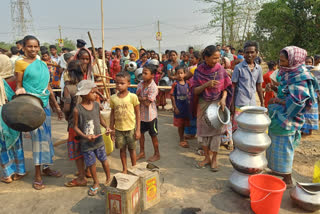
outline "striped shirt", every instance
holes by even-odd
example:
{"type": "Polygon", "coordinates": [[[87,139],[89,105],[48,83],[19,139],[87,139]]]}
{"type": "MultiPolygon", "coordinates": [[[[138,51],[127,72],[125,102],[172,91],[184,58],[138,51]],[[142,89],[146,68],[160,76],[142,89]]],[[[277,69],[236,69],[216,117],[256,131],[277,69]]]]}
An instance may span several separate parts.
{"type": "Polygon", "coordinates": [[[150,122],[156,118],[157,118],[157,115],[156,98],[158,94],[158,90],[157,86],[154,81],[153,79],[152,81],[148,86],[144,88],[143,81],[138,84],[136,95],[143,97],[147,97],[147,99],[152,103],[148,106],[147,106],[142,103],[140,103],[140,109],[141,121],[146,122],[150,122]]]}

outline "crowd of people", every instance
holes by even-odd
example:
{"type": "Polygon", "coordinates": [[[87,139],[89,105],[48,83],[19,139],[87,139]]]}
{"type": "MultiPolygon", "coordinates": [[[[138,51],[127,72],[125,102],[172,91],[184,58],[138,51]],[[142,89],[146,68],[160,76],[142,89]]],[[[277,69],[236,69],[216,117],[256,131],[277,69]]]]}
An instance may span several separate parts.
{"type": "MultiPolygon", "coordinates": [[[[77,40],[77,50],[63,49],[58,55],[56,46],[52,45],[48,48],[40,45],[39,40],[33,36],[27,36],[10,50],[11,58],[2,50],[0,56],[0,107],[11,100],[13,95],[29,93],[40,98],[47,117],[43,125],[30,133],[35,171],[33,187],[38,190],[45,188],[42,175],[57,177],[61,177],[62,173],[50,168],[54,151],[51,136],[51,108],[55,111],[60,119],[65,118],[68,123],[68,158],[74,160],[77,168],[77,177],[64,185],[68,187],[87,186],[87,177],[92,177],[95,184],[87,191],[90,196],[97,194],[99,185],[96,170],[96,158],[101,162],[106,175],[106,183],[110,183],[110,171],[101,131],[100,125],[106,129],[106,134],[111,134],[116,146],[120,151],[123,173],[127,173],[127,148],[129,152],[132,166],[136,165],[137,160],[145,158],[145,133],[149,132],[155,153],[147,160],[153,162],[160,159],[158,135],[158,111],[165,108],[167,99],[171,98],[173,115],[173,125],[177,128],[179,139],[178,145],[184,148],[189,148],[188,139],[196,138],[199,145],[198,154],[204,156],[204,160],[196,163],[196,168],[205,168],[208,164],[213,172],[218,171],[218,154],[220,145],[225,145],[228,149],[233,150],[232,134],[237,128],[236,119],[244,106],[256,106],[256,93],[262,106],[268,108],[271,122],[268,132],[272,142],[266,153],[270,173],[282,176],[288,186],[293,185],[291,176],[294,152],[300,141],[300,130],[305,134],[310,134],[318,128],[318,83],[320,76],[320,56],[309,57],[304,49],[292,46],[280,50],[278,63],[271,61],[267,63],[269,70],[264,74],[261,67],[262,59],[258,55],[259,51],[258,44],[252,41],[247,41],[242,49],[237,51],[230,46],[211,45],[198,52],[191,47],[186,51],[166,50],[161,56],[153,50],[149,51],[141,48],[138,54],[130,50],[127,45],[108,52],[101,49],[86,48],[86,41],[77,40]],[[204,117],[206,109],[213,103],[220,105],[223,111],[229,107],[233,121],[220,129],[209,126],[204,117]],[[96,84],[106,77],[116,85],[110,98],[105,97],[96,84]],[[100,112],[104,102],[109,102],[111,110],[110,125],[106,123],[100,112]],[[135,62],[138,68],[142,68],[142,80],[138,79],[133,70],[129,69],[130,62],[135,62]],[[171,90],[157,89],[164,77],[168,79],[171,90]],[[139,141],[139,155],[136,154],[136,141],[139,141]],[[100,73],[101,68],[106,68],[100,73]]],[[[10,135],[13,131],[1,119],[0,134],[0,161],[2,169],[2,182],[9,183],[22,178],[26,175],[23,149],[22,134],[18,132],[10,135]]]]}

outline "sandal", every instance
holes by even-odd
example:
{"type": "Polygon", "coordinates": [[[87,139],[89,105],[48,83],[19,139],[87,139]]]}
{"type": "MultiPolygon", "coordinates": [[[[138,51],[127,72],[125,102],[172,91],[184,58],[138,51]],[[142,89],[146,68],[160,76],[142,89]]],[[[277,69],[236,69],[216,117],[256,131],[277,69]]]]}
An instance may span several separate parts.
{"type": "Polygon", "coordinates": [[[187,142],[188,141],[181,141],[179,145],[184,148],[189,148],[189,146],[187,142]]]}
{"type": "Polygon", "coordinates": [[[48,172],[42,171],[42,173],[44,176],[55,177],[57,178],[62,176],[63,174],[61,172],[54,170],[49,169],[48,172]]]}
{"type": "Polygon", "coordinates": [[[37,182],[38,181],[33,181],[33,188],[37,190],[41,190],[45,188],[45,184],[44,186],[43,181],[37,182]]]}
{"type": "Polygon", "coordinates": [[[29,174],[28,173],[27,171],[24,175],[15,174],[13,177],[14,182],[15,181],[20,180],[29,174]]]}
{"type": "Polygon", "coordinates": [[[98,189],[100,188],[96,187],[97,188],[90,187],[90,189],[88,191],[88,195],[90,196],[94,196],[98,193],[98,189]]]}
{"type": "Polygon", "coordinates": [[[13,181],[14,180],[10,177],[8,177],[6,178],[2,177],[1,180],[1,182],[8,184],[12,183],[13,181]]]}
{"type": "Polygon", "coordinates": [[[218,172],[219,171],[218,167],[214,168],[211,168],[211,171],[214,172],[218,172]]]}
{"type": "Polygon", "coordinates": [[[87,186],[87,182],[83,183],[80,183],[76,180],[78,179],[74,179],[64,184],[66,187],[80,187],[87,186]]]}
{"type": "Polygon", "coordinates": [[[209,163],[207,163],[203,165],[200,164],[200,162],[197,162],[195,165],[196,168],[201,169],[206,168],[207,165],[209,165],[209,163]]]}

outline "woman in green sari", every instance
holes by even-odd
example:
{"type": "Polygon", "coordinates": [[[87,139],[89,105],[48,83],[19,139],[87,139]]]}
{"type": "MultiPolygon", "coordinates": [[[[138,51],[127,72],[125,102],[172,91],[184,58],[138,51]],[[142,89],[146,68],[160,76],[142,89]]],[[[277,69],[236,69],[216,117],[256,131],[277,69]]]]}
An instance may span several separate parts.
{"type": "Polygon", "coordinates": [[[46,119],[42,126],[35,130],[30,132],[31,136],[32,144],[33,158],[35,166],[35,176],[33,186],[37,190],[42,190],[44,187],[41,175],[41,166],[43,166],[42,173],[47,176],[59,177],[63,176],[60,172],[52,170],[48,167],[53,163],[52,157],[54,156],[54,150],[51,137],[51,115],[49,102],[49,98],[58,113],[59,119],[63,119],[63,114],[55,98],[49,83],[50,75],[47,67],[45,63],[37,59],[37,55],[40,49],[40,42],[35,36],[26,36],[23,40],[23,49],[25,54],[21,60],[16,61],[15,70],[17,80],[16,95],[27,93],[36,96],[42,100],[45,113],[46,113],[46,119]]]}

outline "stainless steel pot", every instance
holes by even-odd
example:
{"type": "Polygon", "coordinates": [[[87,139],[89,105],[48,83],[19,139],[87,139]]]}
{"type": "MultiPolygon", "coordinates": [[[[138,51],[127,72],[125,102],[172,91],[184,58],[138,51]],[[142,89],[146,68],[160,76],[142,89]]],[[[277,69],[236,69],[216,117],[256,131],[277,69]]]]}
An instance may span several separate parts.
{"type": "Polygon", "coordinates": [[[298,205],[300,207],[305,210],[314,212],[315,211],[320,210],[320,184],[318,183],[298,183],[297,181],[297,185],[290,192],[290,196],[294,203],[298,205]]]}
{"type": "Polygon", "coordinates": [[[140,82],[142,81],[142,76],[143,68],[138,68],[137,70],[136,68],[135,75],[136,79],[140,82]]]}
{"type": "Polygon", "coordinates": [[[223,125],[227,125],[230,121],[230,112],[228,108],[226,106],[224,111],[223,112],[221,108],[217,103],[213,103],[209,105],[209,106],[206,110],[204,116],[204,118],[208,126],[218,129],[220,129],[223,125]]]}
{"type": "Polygon", "coordinates": [[[133,72],[137,69],[137,65],[136,62],[132,61],[131,60],[128,64],[128,68],[127,69],[128,71],[133,72]]]}
{"type": "Polygon", "coordinates": [[[240,128],[251,131],[252,132],[265,132],[271,122],[270,118],[266,115],[267,111],[267,109],[263,107],[253,106],[248,106],[240,108],[242,111],[240,115],[238,116],[236,120],[240,128]]]}
{"type": "Polygon", "coordinates": [[[231,163],[235,169],[243,173],[250,174],[257,174],[263,171],[267,166],[267,161],[265,155],[265,153],[256,154],[248,153],[242,151],[236,148],[232,153],[231,151],[229,158],[231,163]]]}
{"type": "Polygon", "coordinates": [[[234,144],[237,148],[243,151],[256,154],[263,152],[270,146],[271,142],[271,141],[268,135],[264,132],[258,133],[254,133],[240,128],[235,132],[234,132],[232,136],[234,144]]]}
{"type": "MultiPolygon", "coordinates": [[[[170,86],[174,83],[170,80],[170,78],[166,76],[162,78],[159,82],[159,86],[170,86]]],[[[160,89],[161,91],[165,91],[167,89],[160,89]]]]}
{"type": "Polygon", "coordinates": [[[3,106],[1,115],[3,120],[7,125],[9,127],[17,131],[23,132],[27,132],[32,131],[40,127],[46,119],[46,115],[44,111],[42,102],[39,98],[29,94],[22,94],[16,96],[8,103],[3,106]]]}
{"type": "Polygon", "coordinates": [[[249,174],[245,174],[237,171],[238,170],[234,170],[229,179],[230,185],[231,188],[236,192],[244,196],[249,197],[250,193],[249,185],[248,180],[250,175],[249,174]]]}

